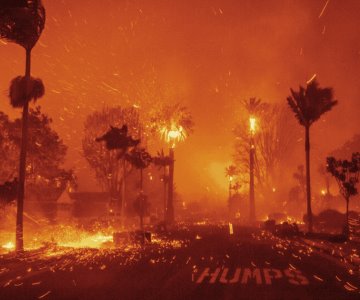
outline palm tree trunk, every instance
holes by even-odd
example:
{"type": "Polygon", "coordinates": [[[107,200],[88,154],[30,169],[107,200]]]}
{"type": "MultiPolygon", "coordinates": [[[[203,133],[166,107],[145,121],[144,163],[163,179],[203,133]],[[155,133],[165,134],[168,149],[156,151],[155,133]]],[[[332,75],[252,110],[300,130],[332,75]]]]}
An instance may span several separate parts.
{"type": "Polygon", "coordinates": [[[305,126],[305,142],[306,162],[306,183],[307,203],[307,209],[308,227],[308,231],[311,232],[313,231],[313,219],[311,205],[311,193],[310,166],[310,136],[309,132],[310,128],[309,126],[305,126]]]}
{"type": "Polygon", "coordinates": [[[140,168],[140,192],[144,191],[143,190],[143,170],[144,169],[140,168]]]}
{"type": "Polygon", "coordinates": [[[229,193],[228,198],[229,206],[231,203],[231,187],[232,189],[231,185],[231,181],[229,178],[229,193]]]}
{"type": "Polygon", "coordinates": [[[121,205],[121,225],[123,229],[125,222],[125,213],[126,195],[126,161],[123,157],[123,177],[122,188],[121,205]]]}
{"type": "Polygon", "coordinates": [[[348,237],[349,235],[349,198],[346,198],[346,218],[345,229],[345,233],[348,237]]]}
{"type": "Polygon", "coordinates": [[[164,222],[166,222],[166,218],[167,206],[167,202],[166,191],[167,193],[166,184],[167,186],[166,179],[166,168],[164,165],[163,172],[163,178],[164,188],[163,192],[164,192],[163,198],[164,202],[164,222]]]}
{"type": "Polygon", "coordinates": [[[174,213],[173,198],[173,194],[174,174],[174,149],[172,148],[170,148],[169,153],[170,159],[171,161],[169,167],[169,175],[168,190],[168,194],[167,213],[167,222],[171,224],[174,220],[174,213]]]}
{"type": "Polygon", "coordinates": [[[145,205],[144,201],[143,186],[143,170],[144,169],[140,168],[140,191],[139,196],[140,204],[139,202],[140,208],[140,229],[142,233],[143,237],[142,238],[142,243],[144,240],[144,203],[145,205]]]}
{"type": "MultiPolygon", "coordinates": [[[[28,111],[29,105],[27,101],[24,105],[22,115],[22,135],[20,155],[19,176],[18,194],[17,203],[16,233],[16,252],[21,252],[24,250],[23,243],[23,219],[24,201],[25,187],[26,165],[27,139],[28,139],[28,111]]],[[[31,50],[26,48],[26,60],[25,77],[27,82],[26,89],[28,89],[28,85],[30,80],[31,60],[31,50]]]]}
{"type": "Polygon", "coordinates": [[[255,149],[253,137],[251,137],[250,140],[250,154],[249,163],[250,167],[249,194],[249,199],[250,201],[249,206],[250,210],[249,219],[250,223],[254,223],[256,221],[255,208],[255,199],[254,180],[254,163],[255,149]]]}
{"type": "Polygon", "coordinates": [[[144,199],[142,198],[143,196],[143,194],[140,194],[139,203],[140,213],[139,218],[140,216],[140,229],[143,233],[143,226],[144,210],[144,199]]]}
{"type": "Polygon", "coordinates": [[[143,227],[144,229],[143,222],[143,210],[142,212],[143,208],[142,201],[140,201],[140,229],[142,233],[143,231],[143,227]]]}
{"type": "MultiPolygon", "coordinates": [[[[143,219],[144,215],[143,208],[144,210],[143,203],[143,199],[141,198],[140,203],[140,228],[143,232],[143,219]]],[[[140,168],[140,193],[141,197],[143,196],[143,170],[144,169],[140,168]]]]}

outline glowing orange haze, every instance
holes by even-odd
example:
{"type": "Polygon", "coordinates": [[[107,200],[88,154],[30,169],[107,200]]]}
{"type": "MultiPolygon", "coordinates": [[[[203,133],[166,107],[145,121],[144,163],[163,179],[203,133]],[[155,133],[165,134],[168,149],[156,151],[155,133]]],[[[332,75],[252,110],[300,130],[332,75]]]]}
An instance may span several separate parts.
{"type": "MultiPolygon", "coordinates": [[[[358,102],[360,98],[360,1],[330,1],[325,11],[319,16],[326,1],[202,0],[175,1],[171,0],[138,1],[96,0],[43,0],[47,10],[46,28],[33,53],[33,75],[43,78],[47,91],[46,97],[38,102],[54,120],[54,126],[69,147],[67,166],[75,168],[81,180],[80,189],[92,189],[93,181],[89,176],[85,160],[80,156],[83,121],[88,114],[105,106],[139,104],[146,110],[153,102],[162,101],[166,102],[183,101],[193,114],[196,125],[194,134],[176,149],[176,179],[178,190],[185,195],[193,195],[218,193],[221,201],[225,199],[226,180],[223,169],[231,160],[233,141],[232,129],[236,121],[236,101],[255,96],[271,102],[285,102],[290,87],[296,88],[316,73],[321,85],[334,87],[339,105],[314,126],[312,132],[312,157],[315,163],[322,162],[327,152],[340,145],[358,131],[360,110],[358,102]]],[[[20,113],[9,108],[6,92],[10,80],[24,71],[24,52],[19,46],[0,42],[0,110],[5,111],[15,117],[20,113]]],[[[295,165],[303,162],[303,145],[299,142],[299,160],[295,165]]]]}

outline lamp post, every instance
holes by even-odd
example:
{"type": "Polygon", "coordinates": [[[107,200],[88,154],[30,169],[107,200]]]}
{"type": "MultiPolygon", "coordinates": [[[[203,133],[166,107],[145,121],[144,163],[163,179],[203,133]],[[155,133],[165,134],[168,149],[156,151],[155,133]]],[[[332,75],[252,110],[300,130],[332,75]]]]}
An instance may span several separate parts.
{"type": "Polygon", "coordinates": [[[256,218],[255,211],[255,202],[254,181],[254,161],[255,151],[254,136],[256,129],[256,121],[255,117],[250,116],[249,120],[250,130],[250,159],[249,163],[250,167],[250,181],[249,194],[250,206],[249,204],[250,210],[249,220],[251,223],[255,222],[256,218]]]}
{"type": "Polygon", "coordinates": [[[232,185],[233,177],[231,176],[229,176],[229,204],[231,200],[231,195],[232,197],[231,193],[232,185]]]}
{"type": "Polygon", "coordinates": [[[186,135],[182,126],[174,124],[172,124],[171,129],[167,131],[164,127],[163,132],[166,142],[170,145],[169,152],[169,157],[170,161],[169,168],[168,194],[166,210],[166,222],[170,224],[174,222],[174,207],[173,202],[174,180],[174,150],[177,142],[181,141],[185,139],[186,135]]]}
{"type": "Polygon", "coordinates": [[[170,146],[169,153],[170,160],[169,169],[169,175],[168,190],[168,194],[166,212],[166,222],[169,223],[173,223],[174,219],[174,211],[173,200],[174,180],[174,148],[170,146]]]}
{"type": "Polygon", "coordinates": [[[183,141],[187,138],[188,134],[192,132],[193,124],[192,117],[185,106],[183,106],[179,103],[174,104],[164,105],[155,113],[153,120],[154,129],[159,132],[161,139],[165,141],[169,146],[169,170],[168,193],[166,216],[166,222],[171,224],[174,220],[173,193],[174,186],[174,151],[177,143],[183,141]]]}

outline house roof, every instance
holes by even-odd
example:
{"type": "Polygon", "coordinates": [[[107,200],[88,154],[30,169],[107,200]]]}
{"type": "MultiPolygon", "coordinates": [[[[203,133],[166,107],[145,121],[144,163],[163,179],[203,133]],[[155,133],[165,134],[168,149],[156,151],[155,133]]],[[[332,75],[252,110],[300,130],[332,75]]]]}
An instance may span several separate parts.
{"type": "Polygon", "coordinates": [[[86,202],[84,201],[91,202],[105,202],[109,201],[109,193],[103,192],[71,192],[73,193],[69,193],[70,198],[76,201],[77,202],[86,202]]]}

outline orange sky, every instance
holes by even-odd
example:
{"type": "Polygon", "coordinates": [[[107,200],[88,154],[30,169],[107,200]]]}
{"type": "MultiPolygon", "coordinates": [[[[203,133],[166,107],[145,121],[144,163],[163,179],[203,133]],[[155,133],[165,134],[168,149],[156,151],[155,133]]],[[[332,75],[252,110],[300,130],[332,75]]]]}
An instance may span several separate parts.
{"type": "MultiPolygon", "coordinates": [[[[185,195],[198,195],[208,191],[219,194],[225,199],[227,185],[223,168],[230,162],[233,144],[232,129],[235,123],[236,100],[257,96],[270,102],[285,102],[290,87],[297,88],[299,84],[303,85],[315,72],[321,85],[334,87],[336,97],[340,104],[312,128],[313,161],[321,161],[327,152],[342,144],[354,134],[359,132],[360,70],[360,0],[330,0],[324,12],[320,15],[326,0],[269,1],[261,0],[146,0],[140,1],[96,0],[43,0],[47,13],[46,27],[39,42],[33,51],[32,74],[43,79],[46,87],[46,96],[38,102],[54,120],[54,127],[69,147],[67,166],[75,168],[80,176],[82,190],[92,189],[85,160],[80,157],[83,122],[87,114],[104,106],[122,105],[140,103],[145,107],[156,101],[172,102],[182,100],[194,115],[195,133],[176,150],[176,178],[178,190],[185,195]]],[[[20,112],[12,110],[8,104],[6,93],[10,79],[24,72],[24,52],[18,45],[0,43],[0,109],[16,117],[20,112]]],[[[298,164],[302,163],[304,158],[300,156],[298,164]]]]}

